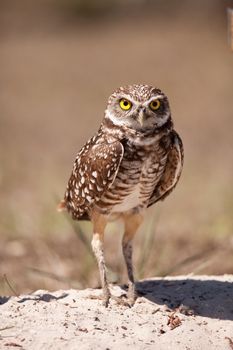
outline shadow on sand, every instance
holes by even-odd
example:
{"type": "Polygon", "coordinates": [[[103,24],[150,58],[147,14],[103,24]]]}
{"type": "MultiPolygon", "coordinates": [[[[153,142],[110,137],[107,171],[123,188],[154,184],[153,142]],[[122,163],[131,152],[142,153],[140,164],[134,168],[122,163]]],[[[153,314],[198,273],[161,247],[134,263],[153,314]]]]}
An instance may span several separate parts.
{"type": "Polygon", "coordinates": [[[190,278],[190,279],[165,280],[167,279],[146,280],[137,283],[137,288],[138,294],[159,305],[166,305],[170,308],[173,309],[181,305],[195,311],[194,313],[201,316],[225,320],[233,320],[233,283],[225,281],[211,280],[199,280],[190,278]]]}
{"type": "Polygon", "coordinates": [[[8,302],[8,300],[12,297],[8,296],[0,296],[0,305],[2,305],[8,302]]]}
{"type": "Polygon", "coordinates": [[[34,295],[23,297],[25,298],[21,298],[17,301],[20,303],[23,303],[27,301],[39,301],[50,302],[54,300],[57,300],[62,299],[68,296],[68,293],[64,293],[61,295],[57,297],[49,293],[45,293],[45,294],[34,295]]]}
{"type": "MultiPolygon", "coordinates": [[[[68,293],[63,293],[61,296],[57,297],[53,295],[48,293],[43,293],[45,294],[33,295],[28,295],[24,297],[18,297],[17,303],[23,303],[27,301],[39,301],[50,302],[50,301],[62,299],[68,296],[68,293]]],[[[2,305],[8,302],[11,298],[10,296],[0,296],[0,305],[2,305]]]]}

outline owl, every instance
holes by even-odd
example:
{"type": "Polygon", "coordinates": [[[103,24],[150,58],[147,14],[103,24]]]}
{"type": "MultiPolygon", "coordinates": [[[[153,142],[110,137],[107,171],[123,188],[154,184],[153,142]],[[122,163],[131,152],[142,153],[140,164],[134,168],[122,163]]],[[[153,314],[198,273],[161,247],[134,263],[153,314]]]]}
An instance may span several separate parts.
{"type": "Polygon", "coordinates": [[[137,84],[118,88],[109,98],[103,120],[96,134],[85,144],[76,157],[64,197],[59,206],[60,210],[66,209],[75,220],[90,220],[93,224],[92,248],[97,260],[103,292],[103,304],[108,307],[111,296],[109,285],[107,280],[104,253],[104,233],[107,223],[111,220],[122,219],[124,223],[124,232],[122,240],[122,248],[128,276],[127,304],[132,306],[136,299],[136,294],[132,260],[132,241],[139,227],[142,223],[146,209],[157,202],[166,198],[175,187],[180,177],[183,165],[183,147],[181,139],[174,128],[167,96],[159,89],[152,86],[137,84]]]}

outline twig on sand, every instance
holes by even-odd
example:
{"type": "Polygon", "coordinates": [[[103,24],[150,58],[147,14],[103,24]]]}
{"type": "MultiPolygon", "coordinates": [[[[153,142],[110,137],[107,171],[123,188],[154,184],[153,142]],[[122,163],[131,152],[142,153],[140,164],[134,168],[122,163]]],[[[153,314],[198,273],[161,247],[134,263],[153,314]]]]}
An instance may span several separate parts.
{"type": "Polygon", "coordinates": [[[22,345],[14,342],[10,342],[3,344],[6,346],[14,347],[18,347],[22,348],[22,345]]]}
{"type": "Polygon", "coordinates": [[[175,314],[175,312],[173,312],[169,315],[167,325],[169,325],[171,329],[172,330],[180,326],[182,322],[181,321],[181,320],[178,315],[175,314]]]}
{"type": "Polygon", "coordinates": [[[14,326],[6,326],[2,328],[0,328],[0,331],[8,330],[9,329],[14,328],[14,326]]]}
{"type": "Polygon", "coordinates": [[[230,348],[233,349],[233,340],[229,337],[226,336],[225,339],[227,339],[229,342],[230,348]]]}

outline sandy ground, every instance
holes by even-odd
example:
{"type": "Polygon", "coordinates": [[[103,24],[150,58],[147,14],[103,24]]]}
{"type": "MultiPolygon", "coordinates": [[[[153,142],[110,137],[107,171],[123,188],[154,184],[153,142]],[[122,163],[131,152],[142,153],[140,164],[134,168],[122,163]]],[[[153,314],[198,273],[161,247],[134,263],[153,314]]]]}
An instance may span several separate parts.
{"type": "MultiPolygon", "coordinates": [[[[73,349],[123,349],[127,348],[142,349],[216,349],[233,349],[233,275],[225,275],[223,276],[185,276],[149,279],[138,282],[137,289],[140,295],[132,309],[112,301],[107,309],[102,306],[100,300],[89,297],[101,295],[101,291],[92,289],[80,290],[63,290],[52,292],[41,290],[29,295],[22,295],[18,297],[1,297],[0,302],[1,317],[0,322],[0,349],[7,349],[73,349]]],[[[113,286],[112,293],[117,296],[121,296],[126,293],[121,287],[113,286]]]]}

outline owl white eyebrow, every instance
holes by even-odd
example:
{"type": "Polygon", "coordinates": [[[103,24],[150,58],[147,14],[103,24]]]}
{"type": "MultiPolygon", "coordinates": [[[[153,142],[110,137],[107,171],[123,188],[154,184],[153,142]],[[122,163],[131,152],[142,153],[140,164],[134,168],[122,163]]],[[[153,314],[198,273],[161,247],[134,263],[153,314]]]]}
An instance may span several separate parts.
{"type": "Polygon", "coordinates": [[[147,101],[145,102],[148,103],[149,103],[155,99],[164,99],[164,96],[162,95],[156,95],[152,97],[147,101]]]}
{"type": "Polygon", "coordinates": [[[136,102],[134,101],[133,103],[131,98],[131,96],[130,98],[127,94],[123,94],[122,96],[121,94],[120,101],[122,99],[126,99],[132,103],[132,104],[136,102]]]}

